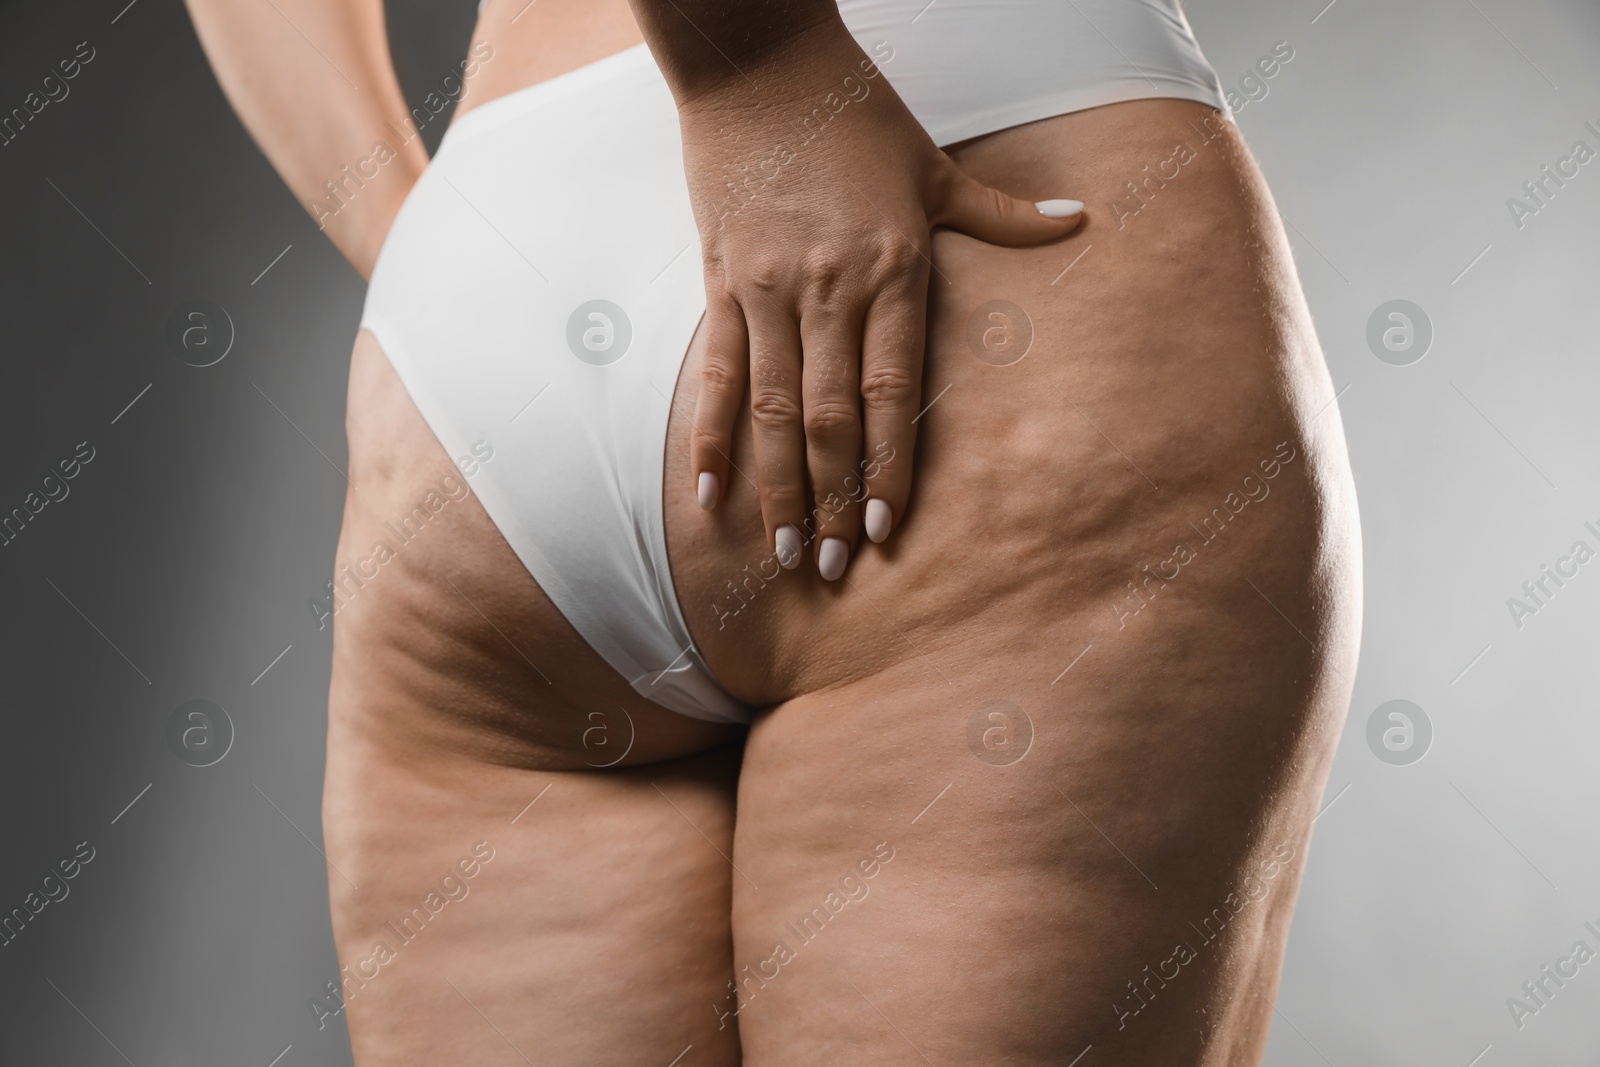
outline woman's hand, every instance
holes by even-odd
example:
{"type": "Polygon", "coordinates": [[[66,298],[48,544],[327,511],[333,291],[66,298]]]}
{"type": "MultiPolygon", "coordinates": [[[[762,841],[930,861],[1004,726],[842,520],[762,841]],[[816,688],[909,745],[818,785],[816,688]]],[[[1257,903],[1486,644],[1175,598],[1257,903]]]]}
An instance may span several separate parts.
{"type": "Polygon", "coordinates": [[[728,484],[732,433],[749,383],[759,495],[768,540],[783,567],[794,568],[811,540],[822,578],[838,579],[857,545],[863,520],[870,540],[881,543],[903,518],[910,492],[923,359],[932,226],[946,226],[991,243],[1020,247],[1061,238],[1079,223],[1082,205],[1074,200],[1022,201],[970,179],[937,147],[891,88],[878,65],[893,55],[867,56],[838,19],[830,17],[739,64],[739,71],[678,98],[686,171],[703,246],[709,347],[692,434],[691,463],[701,507],[713,508],[728,484]]]}

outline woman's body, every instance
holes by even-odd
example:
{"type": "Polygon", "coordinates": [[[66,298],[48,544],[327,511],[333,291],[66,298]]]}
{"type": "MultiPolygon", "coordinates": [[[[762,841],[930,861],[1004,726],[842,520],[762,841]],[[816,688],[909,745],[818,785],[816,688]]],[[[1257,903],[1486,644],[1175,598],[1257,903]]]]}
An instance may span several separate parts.
{"type": "MultiPolygon", "coordinates": [[[[1037,200],[1070,191],[1088,205],[1088,222],[1066,241],[1012,250],[937,231],[915,499],[892,541],[853,560],[847,583],[825,584],[808,568],[743,587],[737,613],[727,584],[772,554],[753,487],[735,475],[716,511],[702,512],[689,492],[688,440],[706,339],[690,345],[668,427],[664,511],[673,582],[691,633],[712,673],[738,698],[765,708],[740,751],[740,730],[680,716],[644,700],[586,644],[538,587],[472,496],[448,505],[337,616],[324,820],[336,927],[357,1062],[747,1063],[1066,1063],[1092,1045],[1082,1063],[1237,1064],[1259,1059],[1309,829],[1349,696],[1359,630],[1359,538],[1339,416],[1279,223],[1234,129],[1199,103],[1158,99],[1112,105],[998,132],[950,151],[972,176],[1037,200]],[[997,297],[1026,307],[1035,334],[1026,359],[1004,368],[978,358],[966,340],[974,310],[997,297]],[[495,849],[462,898],[413,933],[394,927],[479,840],[495,849]],[[998,699],[1026,709],[1033,740],[1020,759],[1000,743],[1029,731],[984,709],[998,699]],[[1193,157],[1132,194],[1183,142],[1193,157]]],[[[351,483],[337,563],[352,561],[455,469],[371,335],[363,333],[353,356],[348,424],[351,483]]],[[[473,106],[639,42],[626,5],[488,2],[482,27],[497,51],[475,81],[473,106]]],[[[753,471],[747,431],[729,456],[737,471],[753,471]]]]}

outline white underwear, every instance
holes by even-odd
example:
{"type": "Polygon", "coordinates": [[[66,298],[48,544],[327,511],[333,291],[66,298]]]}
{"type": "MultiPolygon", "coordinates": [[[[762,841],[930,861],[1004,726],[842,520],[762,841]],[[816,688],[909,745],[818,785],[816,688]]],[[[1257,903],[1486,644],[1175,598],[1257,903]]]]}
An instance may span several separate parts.
{"type": "MultiPolygon", "coordinates": [[[[448,454],[468,454],[476,441],[492,444],[496,459],[473,479],[480,502],[529,572],[582,637],[642,695],[674,711],[711,721],[748,722],[753,711],[717,685],[693,644],[672,585],[663,524],[663,467],[670,401],[690,341],[705,308],[699,240],[683,171],[677,114],[669,89],[646,47],[642,45],[489,102],[457,119],[393,223],[376,263],[360,325],[374,335],[448,454]]],[[[877,71],[851,73],[794,134],[796,157],[809,137],[826,137],[826,122],[887,79],[935,142],[944,145],[1050,116],[1132,99],[1181,98],[1227,110],[1219,84],[1174,0],[938,0],[840,0],[841,15],[877,71]]]]}

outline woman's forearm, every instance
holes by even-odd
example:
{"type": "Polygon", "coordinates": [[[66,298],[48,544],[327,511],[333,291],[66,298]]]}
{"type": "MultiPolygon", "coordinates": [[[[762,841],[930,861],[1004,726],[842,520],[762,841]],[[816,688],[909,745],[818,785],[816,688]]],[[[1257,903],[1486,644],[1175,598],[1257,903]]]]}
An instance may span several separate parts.
{"type": "Polygon", "coordinates": [[[186,0],[202,44],[227,97],[260,148],[302,205],[363,277],[369,277],[380,244],[404,196],[427,163],[426,151],[413,130],[388,51],[381,0],[272,0],[246,4],[231,0],[186,0]]]}

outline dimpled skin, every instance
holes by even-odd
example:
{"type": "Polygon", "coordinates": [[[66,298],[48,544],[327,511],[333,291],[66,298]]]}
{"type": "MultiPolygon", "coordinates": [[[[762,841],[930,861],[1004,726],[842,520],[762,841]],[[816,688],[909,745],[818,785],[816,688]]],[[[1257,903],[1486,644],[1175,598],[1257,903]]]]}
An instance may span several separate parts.
{"type": "MultiPolygon", "coordinates": [[[[666,1063],[787,1064],[1065,1064],[1092,1043],[1099,1063],[1228,1065],[1259,1062],[1312,820],[1344,715],[1359,642],[1360,546],[1352,480],[1332,389],[1272,201],[1236,131],[1201,104],[1156,99],[1097,108],[982,137],[952,151],[972,175],[1019,196],[1084,200],[1086,223],[1058,244],[1012,251],[938,230],[913,502],[883,545],[859,543],[842,582],[770,565],[753,486],[736,474],[715,511],[699,509],[686,446],[704,340],[690,346],[669,426],[664,509],[675,585],[692,633],[712,670],[735,695],[767,709],[747,734],[653,708],[608,669],[538,590],[471,496],[448,504],[338,611],[324,816],[337,937],[356,1063],[666,1063]],[[418,934],[398,923],[481,840],[495,856],[418,934]]],[[[458,465],[442,452],[370,336],[360,337],[352,362],[349,424],[352,483],[337,561],[355,559],[458,465]]],[[[502,43],[484,98],[630,43],[613,22],[540,4],[526,54],[502,43]]],[[[746,476],[756,473],[746,432],[730,457],[746,476]]]]}

